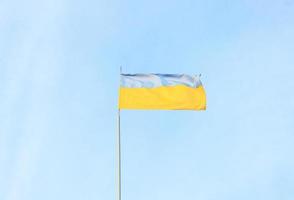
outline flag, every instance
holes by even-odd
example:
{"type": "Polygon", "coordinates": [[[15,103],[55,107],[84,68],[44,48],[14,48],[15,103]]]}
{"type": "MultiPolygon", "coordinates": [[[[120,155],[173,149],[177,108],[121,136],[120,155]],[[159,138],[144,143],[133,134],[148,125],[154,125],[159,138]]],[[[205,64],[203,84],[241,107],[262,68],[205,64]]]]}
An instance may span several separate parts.
{"type": "Polygon", "coordinates": [[[132,109],[177,110],[206,110],[206,97],[204,88],[200,80],[200,76],[195,75],[177,74],[121,74],[120,86],[119,93],[119,109],[132,109]]]}

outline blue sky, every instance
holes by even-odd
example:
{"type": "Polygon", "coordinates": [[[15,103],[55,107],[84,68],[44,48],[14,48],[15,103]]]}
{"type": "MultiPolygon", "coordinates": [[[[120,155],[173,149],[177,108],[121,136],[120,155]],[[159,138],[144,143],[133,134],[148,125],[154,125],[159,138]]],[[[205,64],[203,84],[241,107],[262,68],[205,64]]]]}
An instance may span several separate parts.
{"type": "Polygon", "coordinates": [[[182,111],[121,111],[123,199],[134,200],[190,199],[209,200],[261,200],[294,200],[293,188],[294,182],[294,125],[294,79],[294,2],[290,0],[248,0],[226,1],[222,0],[182,1],[129,1],[85,0],[15,1],[1,0],[0,5],[0,200],[59,200],[63,199],[80,200],[115,200],[115,140],[117,117],[117,97],[119,66],[123,65],[123,72],[132,73],[175,73],[202,74],[202,81],[206,89],[208,101],[207,112],[182,111]]]}

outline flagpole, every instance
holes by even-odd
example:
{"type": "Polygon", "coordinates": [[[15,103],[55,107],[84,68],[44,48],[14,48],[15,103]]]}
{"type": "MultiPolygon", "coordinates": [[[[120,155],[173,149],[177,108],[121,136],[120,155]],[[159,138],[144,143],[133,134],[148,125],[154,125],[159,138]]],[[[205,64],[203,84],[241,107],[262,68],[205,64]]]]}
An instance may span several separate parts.
{"type": "MultiPolygon", "coordinates": [[[[116,200],[121,200],[121,145],[120,128],[120,108],[118,108],[118,122],[117,141],[117,145],[116,149],[117,155],[116,154],[117,160],[117,196],[116,200]]],[[[122,67],[120,67],[120,75],[122,72],[122,67]]]]}
{"type": "Polygon", "coordinates": [[[118,124],[117,141],[117,200],[121,200],[121,146],[120,129],[120,109],[118,109],[118,124]]]}

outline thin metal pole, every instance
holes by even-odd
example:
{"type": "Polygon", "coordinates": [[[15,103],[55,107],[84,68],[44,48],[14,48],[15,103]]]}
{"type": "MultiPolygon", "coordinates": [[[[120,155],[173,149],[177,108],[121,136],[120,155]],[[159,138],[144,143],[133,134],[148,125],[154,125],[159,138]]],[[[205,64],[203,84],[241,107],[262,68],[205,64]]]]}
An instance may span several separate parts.
{"type": "Polygon", "coordinates": [[[117,141],[117,166],[118,164],[117,168],[118,172],[117,170],[117,200],[121,200],[121,146],[120,129],[120,109],[118,109],[118,124],[117,141]]]}
{"type": "MultiPolygon", "coordinates": [[[[117,196],[116,200],[121,200],[121,144],[120,127],[120,108],[118,108],[118,123],[117,140],[117,146],[116,148],[117,154],[116,158],[117,156],[117,196]]],[[[120,76],[122,72],[122,67],[120,65],[120,76]]]]}

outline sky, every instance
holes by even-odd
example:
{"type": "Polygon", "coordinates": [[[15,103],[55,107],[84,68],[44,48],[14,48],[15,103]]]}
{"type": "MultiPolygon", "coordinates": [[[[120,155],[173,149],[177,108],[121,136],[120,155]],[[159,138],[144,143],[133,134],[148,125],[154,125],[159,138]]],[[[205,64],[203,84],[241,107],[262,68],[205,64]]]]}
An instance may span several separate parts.
{"type": "Polygon", "coordinates": [[[0,0],[0,200],[115,200],[115,142],[117,130],[117,103],[120,65],[124,73],[171,73],[202,74],[201,78],[207,94],[207,110],[203,112],[187,111],[134,111],[122,110],[121,115],[122,159],[122,200],[176,200],[180,199],[193,200],[261,200],[294,200],[294,145],[294,78],[294,0],[288,0],[197,0],[165,1],[145,0],[141,1],[93,0],[78,1],[74,0],[26,1],[0,0]]]}

